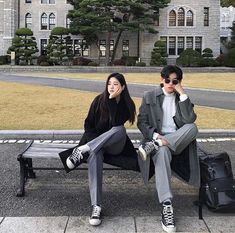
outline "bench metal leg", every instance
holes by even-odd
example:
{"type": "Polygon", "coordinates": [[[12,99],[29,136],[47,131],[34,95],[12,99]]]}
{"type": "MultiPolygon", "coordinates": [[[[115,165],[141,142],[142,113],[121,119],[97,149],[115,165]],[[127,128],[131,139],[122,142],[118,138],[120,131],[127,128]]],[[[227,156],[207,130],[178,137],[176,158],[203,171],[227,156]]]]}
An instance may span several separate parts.
{"type": "Polygon", "coordinates": [[[36,178],[36,174],[33,170],[33,167],[32,158],[28,158],[27,161],[28,170],[27,168],[28,173],[27,175],[28,177],[29,178],[36,178]]]}
{"type": "Polygon", "coordinates": [[[15,196],[20,197],[24,196],[25,192],[25,183],[27,179],[27,171],[26,173],[27,168],[26,168],[24,159],[21,158],[23,157],[18,157],[18,160],[20,164],[20,180],[19,189],[17,191],[17,195],[15,196]]]}

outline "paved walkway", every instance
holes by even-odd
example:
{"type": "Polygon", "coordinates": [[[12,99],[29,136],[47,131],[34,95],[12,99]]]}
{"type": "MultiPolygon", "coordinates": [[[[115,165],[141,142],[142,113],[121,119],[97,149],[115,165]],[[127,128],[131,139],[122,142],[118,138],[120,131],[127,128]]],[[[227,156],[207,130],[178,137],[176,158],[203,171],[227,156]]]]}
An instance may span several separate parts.
{"type": "MultiPolygon", "coordinates": [[[[89,233],[153,233],[164,232],[161,230],[160,217],[156,216],[128,217],[105,217],[101,226],[97,227],[88,226],[88,216],[75,217],[71,216],[49,217],[12,217],[0,218],[1,223],[0,228],[0,233],[89,233]]],[[[196,217],[181,216],[183,217],[176,218],[177,226],[177,232],[191,232],[204,233],[209,232],[216,233],[214,232],[235,233],[235,216],[231,217],[224,216],[218,217],[205,217],[204,220],[200,220],[196,217]]]]}
{"type": "MultiPolygon", "coordinates": [[[[11,74],[0,73],[0,80],[4,81],[13,82],[33,84],[46,86],[50,86],[57,87],[82,90],[96,92],[102,92],[104,89],[105,81],[85,80],[81,79],[77,80],[62,78],[49,78],[41,77],[19,76],[11,74]]],[[[206,90],[204,89],[186,89],[189,96],[193,103],[197,105],[204,106],[220,108],[225,109],[235,110],[235,92],[231,91],[206,90]]],[[[142,97],[144,92],[148,90],[154,89],[154,85],[150,84],[137,84],[129,83],[128,86],[131,96],[142,97]]]]}

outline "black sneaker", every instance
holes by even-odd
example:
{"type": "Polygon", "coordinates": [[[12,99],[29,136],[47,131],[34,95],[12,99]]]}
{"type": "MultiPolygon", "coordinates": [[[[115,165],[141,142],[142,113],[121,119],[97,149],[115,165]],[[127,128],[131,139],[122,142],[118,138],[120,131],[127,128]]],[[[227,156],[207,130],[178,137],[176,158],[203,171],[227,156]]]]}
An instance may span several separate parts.
{"type": "Polygon", "coordinates": [[[82,153],[82,152],[77,146],[73,151],[71,155],[67,158],[66,163],[68,167],[68,168],[72,169],[78,166],[82,163],[86,161],[87,161],[88,157],[89,157],[89,153],[82,153]]]}
{"type": "Polygon", "coordinates": [[[146,142],[140,145],[139,148],[139,154],[142,160],[146,160],[148,155],[154,151],[154,150],[158,150],[158,146],[156,142],[152,141],[147,141],[149,142],[146,142]]]}
{"type": "Polygon", "coordinates": [[[162,227],[164,231],[169,233],[176,232],[176,228],[175,226],[174,219],[173,208],[171,202],[167,201],[169,202],[164,202],[162,205],[162,209],[161,216],[162,220],[161,221],[162,227]]]}
{"type": "Polygon", "coordinates": [[[92,208],[92,213],[89,220],[90,225],[95,226],[96,226],[100,225],[102,221],[101,218],[101,207],[98,205],[93,205],[92,208]]]}

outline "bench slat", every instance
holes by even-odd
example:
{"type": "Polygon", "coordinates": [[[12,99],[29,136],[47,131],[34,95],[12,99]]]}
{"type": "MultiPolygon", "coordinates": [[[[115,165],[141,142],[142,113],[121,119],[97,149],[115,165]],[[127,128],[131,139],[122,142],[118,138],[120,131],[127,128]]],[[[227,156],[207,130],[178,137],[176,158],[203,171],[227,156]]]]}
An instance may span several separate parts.
{"type": "Polygon", "coordinates": [[[28,152],[24,154],[23,157],[24,158],[36,158],[49,159],[53,158],[54,159],[59,159],[58,151],[57,153],[53,152],[54,153],[50,152],[36,152],[38,153],[32,152],[28,152]]]}
{"type": "Polygon", "coordinates": [[[74,147],[78,145],[79,144],[67,144],[69,143],[64,144],[60,143],[62,144],[49,143],[45,144],[47,143],[42,144],[44,143],[33,143],[30,148],[34,147],[37,148],[64,148],[66,149],[74,147]]]}

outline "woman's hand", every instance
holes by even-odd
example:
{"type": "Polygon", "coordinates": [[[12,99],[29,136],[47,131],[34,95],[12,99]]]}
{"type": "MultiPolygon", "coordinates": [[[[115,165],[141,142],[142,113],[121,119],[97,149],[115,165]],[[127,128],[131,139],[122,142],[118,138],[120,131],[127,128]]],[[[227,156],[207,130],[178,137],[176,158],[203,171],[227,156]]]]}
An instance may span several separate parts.
{"type": "Polygon", "coordinates": [[[120,95],[124,88],[120,87],[117,91],[114,92],[109,95],[109,99],[115,98],[120,95]]]}

